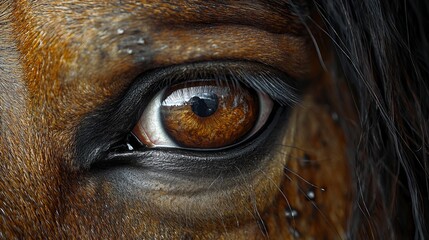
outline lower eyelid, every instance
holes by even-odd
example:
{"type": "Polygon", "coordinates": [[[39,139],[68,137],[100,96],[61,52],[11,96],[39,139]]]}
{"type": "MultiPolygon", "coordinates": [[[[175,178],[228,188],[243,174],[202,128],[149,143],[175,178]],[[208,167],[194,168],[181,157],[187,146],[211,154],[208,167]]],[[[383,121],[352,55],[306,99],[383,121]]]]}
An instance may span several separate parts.
{"type": "Polygon", "coordinates": [[[207,179],[215,179],[221,174],[223,178],[235,178],[244,172],[252,172],[259,168],[263,162],[269,161],[270,152],[275,145],[271,143],[278,141],[281,137],[281,131],[277,131],[280,122],[285,123],[288,118],[288,111],[282,108],[278,108],[272,115],[268,125],[257,137],[238,145],[237,147],[222,149],[218,150],[214,153],[207,151],[198,151],[179,148],[150,148],[140,151],[111,152],[106,158],[101,161],[96,162],[93,166],[95,170],[108,168],[114,170],[122,171],[124,167],[131,167],[145,171],[151,171],[168,176],[185,178],[192,177],[197,177],[207,179]]]}

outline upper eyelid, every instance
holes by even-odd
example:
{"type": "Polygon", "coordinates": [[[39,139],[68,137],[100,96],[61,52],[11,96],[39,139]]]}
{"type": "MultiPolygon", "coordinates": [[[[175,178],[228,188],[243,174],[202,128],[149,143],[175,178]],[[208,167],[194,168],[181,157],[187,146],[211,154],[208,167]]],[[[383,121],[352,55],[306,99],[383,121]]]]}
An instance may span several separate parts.
{"type": "Polygon", "coordinates": [[[163,83],[159,89],[160,91],[164,86],[177,83],[181,81],[196,79],[207,79],[223,81],[227,80],[232,82],[237,81],[242,83],[254,89],[268,94],[271,98],[282,106],[289,105],[293,105],[299,102],[300,91],[304,88],[307,82],[302,79],[294,79],[283,72],[263,64],[259,63],[243,61],[217,61],[213,62],[210,62],[210,66],[203,66],[205,62],[190,64],[193,67],[186,67],[182,69],[178,66],[180,70],[176,72],[170,70],[170,72],[165,76],[168,78],[167,83],[163,83]]]}
{"type": "Polygon", "coordinates": [[[261,91],[267,94],[276,102],[282,106],[289,105],[293,105],[299,102],[299,94],[297,93],[297,89],[288,77],[284,75],[281,77],[269,71],[265,71],[260,73],[256,76],[252,74],[245,72],[239,72],[239,76],[235,75],[230,75],[236,80],[244,83],[248,85],[256,90],[261,91]]]}

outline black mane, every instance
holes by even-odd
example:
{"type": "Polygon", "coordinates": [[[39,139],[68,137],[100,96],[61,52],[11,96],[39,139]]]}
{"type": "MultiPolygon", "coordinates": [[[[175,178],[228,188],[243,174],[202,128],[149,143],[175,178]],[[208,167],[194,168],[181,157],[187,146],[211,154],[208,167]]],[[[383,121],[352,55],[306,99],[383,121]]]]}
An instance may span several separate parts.
{"type": "Polygon", "coordinates": [[[350,238],[362,238],[387,239],[404,238],[424,239],[428,234],[426,224],[429,213],[428,189],[429,115],[429,80],[428,76],[429,52],[428,40],[429,28],[429,2],[424,0],[418,1],[349,0],[335,1],[316,1],[314,3],[316,9],[325,21],[325,29],[333,43],[342,76],[352,90],[359,119],[358,128],[347,122],[346,129],[348,133],[352,169],[354,169],[354,183],[356,200],[349,229],[350,238]]]}

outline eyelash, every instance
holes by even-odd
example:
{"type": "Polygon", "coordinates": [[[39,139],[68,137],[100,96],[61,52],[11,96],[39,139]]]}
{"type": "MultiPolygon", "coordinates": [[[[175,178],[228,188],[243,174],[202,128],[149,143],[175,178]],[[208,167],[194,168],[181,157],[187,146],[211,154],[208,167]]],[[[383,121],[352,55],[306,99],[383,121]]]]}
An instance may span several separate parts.
{"type": "Polygon", "coordinates": [[[232,86],[237,85],[240,83],[245,85],[245,86],[264,93],[270,96],[274,102],[278,103],[281,106],[291,106],[299,102],[299,95],[297,92],[297,87],[298,83],[283,73],[279,71],[263,69],[254,73],[246,71],[242,69],[235,71],[220,69],[220,72],[187,72],[183,74],[174,74],[167,79],[167,81],[158,85],[158,89],[162,89],[167,86],[184,81],[196,79],[212,79],[218,81],[227,81],[232,86]]]}
{"type": "Polygon", "coordinates": [[[297,89],[302,89],[304,81],[300,80],[294,80],[284,73],[280,71],[259,63],[236,61],[225,61],[223,62],[207,62],[187,64],[152,70],[139,76],[125,93],[113,101],[97,110],[82,121],[76,137],[76,152],[79,165],[89,169],[95,163],[102,161],[111,152],[127,152],[137,150],[127,143],[131,140],[130,135],[132,129],[139,119],[147,105],[157,92],[170,85],[194,79],[211,79],[221,81],[227,81],[232,85],[239,83],[270,96],[274,103],[281,107],[290,107],[298,103],[300,94],[297,89]]]}

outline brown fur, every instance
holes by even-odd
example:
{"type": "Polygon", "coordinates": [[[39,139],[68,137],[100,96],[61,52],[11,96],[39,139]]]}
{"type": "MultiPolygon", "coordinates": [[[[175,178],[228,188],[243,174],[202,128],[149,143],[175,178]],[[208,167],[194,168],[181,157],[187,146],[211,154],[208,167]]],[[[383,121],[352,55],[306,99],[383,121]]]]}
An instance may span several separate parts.
{"type": "MultiPolygon", "coordinates": [[[[344,136],[340,128],[330,116],[338,99],[329,98],[331,76],[322,73],[313,44],[299,20],[286,12],[257,3],[231,2],[227,4],[203,1],[183,1],[172,4],[155,1],[35,1],[19,0],[0,3],[0,128],[0,238],[85,238],[113,239],[122,238],[193,238],[258,239],[268,236],[273,239],[293,238],[294,229],[306,238],[344,238],[350,207],[351,195],[344,136]],[[272,154],[272,162],[257,174],[244,178],[241,187],[220,197],[225,200],[224,205],[214,205],[217,193],[196,200],[189,196],[177,199],[174,203],[160,201],[156,207],[116,194],[109,182],[104,182],[92,173],[80,168],[74,162],[73,143],[76,130],[84,116],[123,92],[136,76],[150,69],[177,64],[222,59],[250,60],[267,64],[286,72],[294,78],[311,80],[311,86],[300,106],[294,110],[288,125],[283,126],[284,136],[274,142],[280,146],[272,154]],[[301,190],[311,189],[303,180],[325,187],[326,191],[315,190],[316,201],[307,201],[301,190]],[[296,220],[290,221],[283,215],[289,204],[297,209],[300,215],[296,220]],[[306,155],[313,161],[309,166],[301,166],[298,161],[306,155]],[[131,40],[142,37],[145,41],[143,46],[134,45],[131,40]],[[290,172],[282,172],[285,165],[289,166],[290,172]],[[254,207],[259,212],[259,216],[254,215],[254,207]]],[[[153,195],[155,201],[163,193],[157,193],[153,195]]]]}

